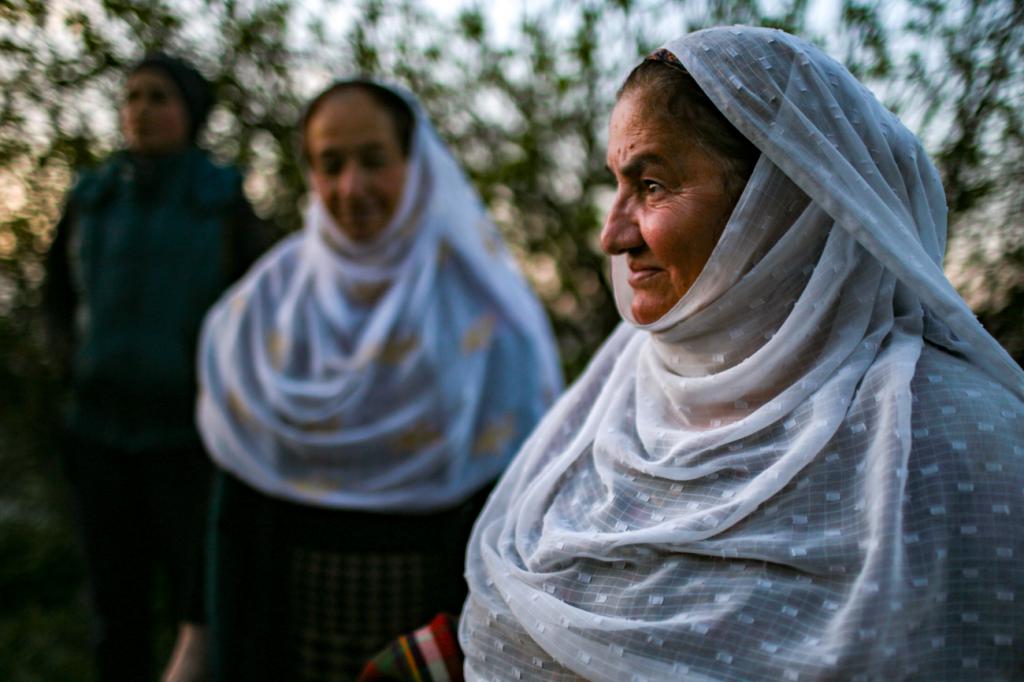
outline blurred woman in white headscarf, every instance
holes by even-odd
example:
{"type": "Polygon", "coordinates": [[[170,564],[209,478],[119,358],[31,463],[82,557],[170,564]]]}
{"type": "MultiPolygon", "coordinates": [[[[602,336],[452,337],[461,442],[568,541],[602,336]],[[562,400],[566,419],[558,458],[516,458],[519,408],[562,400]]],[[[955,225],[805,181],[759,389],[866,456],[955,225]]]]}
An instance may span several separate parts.
{"type": "Polygon", "coordinates": [[[271,251],[215,307],[205,322],[200,358],[202,391],[197,415],[203,438],[220,470],[213,504],[211,625],[216,678],[230,680],[350,679],[368,655],[395,635],[443,610],[459,611],[466,589],[461,570],[470,525],[495,479],[561,388],[560,370],[546,315],[516,268],[479,199],[416,102],[404,92],[367,81],[345,81],[332,86],[312,100],[301,123],[302,150],[313,195],[302,230],[271,251]]]}
{"type": "Polygon", "coordinates": [[[1024,522],[1024,374],[982,328],[942,273],[947,211],[939,176],[915,137],[845,69],[809,43],[777,30],[734,27],[700,31],[669,43],[630,73],[611,116],[607,161],[618,187],[602,233],[623,323],[528,440],[477,520],[468,554],[470,593],[459,626],[467,679],[606,680],[1010,679],[1024,675],[1024,522]]]}

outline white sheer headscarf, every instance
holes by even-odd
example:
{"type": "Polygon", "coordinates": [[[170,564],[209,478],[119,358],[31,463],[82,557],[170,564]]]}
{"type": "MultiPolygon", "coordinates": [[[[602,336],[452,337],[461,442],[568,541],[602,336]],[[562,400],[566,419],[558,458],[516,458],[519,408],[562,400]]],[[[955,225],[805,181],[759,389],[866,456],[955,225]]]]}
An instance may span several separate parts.
{"type": "Polygon", "coordinates": [[[470,592],[459,628],[468,679],[607,680],[1006,679],[1024,673],[1024,522],[1024,376],[978,324],[941,272],[947,212],[939,177],[914,136],[841,66],[812,45],[778,30],[738,27],[695,32],[666,46],[737,129],[763,152],[709,262],[692,288],[662,319],[644,326],[629,321],[631,291],[612,262],[623,323],[525,444],[476,524],[466,560],[470,592]]]}
{"type": "Polygon", "coordinates": [[[391,88],[406,101],[415,115],[405,188],[395,215],[380,236],[365,244],[348,239],[315,196],[306,212],[304,229],[276,246],[212,309],[205,322],[201,340],[198,421],[205,444],[217,464],[259,490],[276,497],[323,507],[398,512],[429,512],[456,504],[496,477],[562,387],[557,355],[545,313],[524,281],[470,184],[410,94],[391,88]]]}

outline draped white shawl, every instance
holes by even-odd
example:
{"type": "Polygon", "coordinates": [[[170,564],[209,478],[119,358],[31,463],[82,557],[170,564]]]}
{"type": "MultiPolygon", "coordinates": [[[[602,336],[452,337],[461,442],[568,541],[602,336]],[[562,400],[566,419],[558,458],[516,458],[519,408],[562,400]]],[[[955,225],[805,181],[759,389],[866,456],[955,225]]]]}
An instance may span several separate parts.
{"type": "MultiPolygon", "coordinates": [[[[810,44],[779,31],[739,27],[700,31],[666,45],[734,125],[763,152],[709,262],[694,285],[670,312],[652,325],[622,324],[525,444],[476,523],[466,562],[471,591],[459,628],[468,679],[738,680],[1011,678],[1024,666],[1024,379],[1021,372],[979,325],[941,272],[947,211],[938,175],[913,135],[842,67],[810,44]]],[[[628,320],[630,291],[613,261],[620,310],[628,320]]]]}
{"type": "Polygon", "coordinates": [[[368,244],[348,240],[315,197],[306,212],[304,229],[276,246],[210,311],[201,338],[199,425],[206,446],[217,464],[266,494],[310,505],[361,510],[428,512],[458,503],[498,475],[561,388],[557,355],[545,314],[516,268],[476,194],[418,106],[405,92],[399,92],[414,110],[415,120],[406,184],[396,215],[380,236],[368,244]]]}

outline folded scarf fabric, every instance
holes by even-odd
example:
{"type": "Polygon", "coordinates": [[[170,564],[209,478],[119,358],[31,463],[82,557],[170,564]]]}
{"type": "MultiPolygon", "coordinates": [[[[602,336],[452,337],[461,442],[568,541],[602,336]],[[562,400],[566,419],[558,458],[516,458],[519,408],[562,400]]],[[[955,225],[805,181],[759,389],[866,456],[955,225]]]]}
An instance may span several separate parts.
{"type": "Polygon", "coordinates": [[[477,520],[467,553],[468,598],[459,624],[468,680],[779,680],[1012,679],[1024,671],[1024,563],[1024,374],[978,323],[941,271],[947,213],[941,182],[917,139],[844,68],[811,44],[780,31],[736,26],[697,32],[665,45],[730,121],[762,154],[701,276],[671,310],[651,325],[635,323],[620,256],[611,260],[615,290],[624,322],[525,443],[477,520]]]}
{"type": "Polygon", "coordinates": [[[206,446],[217,464],[263,493],[302,504],[349,510],[426,513],[452,507],[494,480],[562,387],[556,349],[545,313],[521,275],[474,190],[416,102],[407,93],[396,91],[406,99],[416,118],[402,199],[388,227],[370,242],[354,242],[343,233],[316,197],[306,212],[304,229],[272,249],[214,308],[205,321],[201,342],[198,422],[206,446]]]}

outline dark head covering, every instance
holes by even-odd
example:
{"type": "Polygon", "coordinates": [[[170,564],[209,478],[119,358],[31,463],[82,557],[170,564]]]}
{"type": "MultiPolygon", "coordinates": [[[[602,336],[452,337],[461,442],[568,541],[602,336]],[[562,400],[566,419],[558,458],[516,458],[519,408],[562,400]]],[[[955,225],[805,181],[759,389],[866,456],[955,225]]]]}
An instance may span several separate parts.
{"type": "Polygon", "coordinates": [[[193,142],[202,128],[215,101],[214,95],[209,82],[196,69],[180,59],[161,53],[152,53],[147,55],[130,70],[129,75],[145,69],[154,69],[162,71],[177,85],[190,117],[189,137],[193,142]]]}

